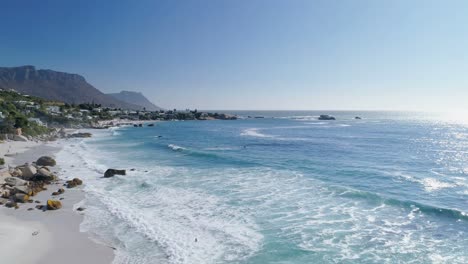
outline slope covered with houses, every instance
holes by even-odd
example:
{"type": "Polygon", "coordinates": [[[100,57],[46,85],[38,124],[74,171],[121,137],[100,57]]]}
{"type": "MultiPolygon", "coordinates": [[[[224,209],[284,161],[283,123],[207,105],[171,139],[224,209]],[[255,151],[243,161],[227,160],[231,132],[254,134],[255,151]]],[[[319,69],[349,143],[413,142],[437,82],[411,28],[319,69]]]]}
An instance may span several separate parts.
{"type": "Polygon", "coordinates": [[[45,133],[54,128],[61,128],[66,127],[70,128],[91,127],[96,127],[102,121],[107,120],[124,119],[129,121],[154,120],[212,120],[217,119],[228,120],[237,119],[233,115],[194,111],[188,109],[183,111],[171,110],[145,111],[132,110],[117,108],[104,107],[99,104],[92,104],[88,103],[78,104],[68,104],[63,102],[45,99],[20,93],[14,90],[10,90],[0,89],[0,134],[16,134],[20,128],[22,134],[33,136],[45,133]]]}

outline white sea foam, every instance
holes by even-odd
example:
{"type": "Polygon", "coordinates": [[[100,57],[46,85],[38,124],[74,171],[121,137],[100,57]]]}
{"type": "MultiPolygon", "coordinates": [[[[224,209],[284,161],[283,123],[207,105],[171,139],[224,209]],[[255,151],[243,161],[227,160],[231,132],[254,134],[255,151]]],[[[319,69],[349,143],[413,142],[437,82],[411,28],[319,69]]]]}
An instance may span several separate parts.
{"type": "Polygon", "coordinates": [[[456,185],[445,182],[440,181],[434,178],[425,178],[419,181],[421,182],[419,183],[423,184],[424,188],[429,192],[437,190],[444,188],[452,188],[456,185]]]}
{"type": "MultiPolygon", "coordinates": [[[[447,263],[466,263],[468,257],[465,252],[467,241],[463,232],[442,239],[438,238],[445,219],[430,218],[418,209],[387,205],[370,199],[351,199],[344,195],[345,191],[325,185],[319,181],[304,177],[299,173],[262,167],[203,169],[164,166],[119,159],[114,160],[102,150],[94,149],[88,144],[78,143],[62,152],[59,163],[68,166],[64,159],[70,159],[70,165],[80,162],[85,165],[68,169],[67,177],[79,176],[85,180],[87,197],[85,220],[81,228],[98,236],[107,243],[117,247],[115,263],[215,263],[230,262],[237,263],[250,262],[252,255],[259,260],[283,248],[269,248],[269,241],[290,243],[304,252],[308,252],[319,262],[331,263],[346,262],[393,263],[396,254],[416,263],[435,263],[441,259],[447,263]],[[130,172],[126,177],[100,178],[105,169],[111,165],[134,166],[138,169],[130,172]]],[[[442,186],[434,181],[427,181],[428,186],[442,186]]],[[[402,175],[404,180],[418,180],[408,175],[402,175]]],[[[346,190],[351,194],[355,190],[346,190]]],[[[296,261],[292,255],[291,262],[296,261]]],[[[423,184],[423,180],[417,182],[423,184]]]]}
{"type": "Polygon", "coordinates": [[[168,147],[173,150],[175,151],[179,151],[186,150],[186,148],[173,144],[169,144],[168,147]]]}
{"type": "Polygon", "coordinates": [[[387,172],[387,174],[391,174],[390,175],[403,180],[419,184],[428,192],[438,191],[438,190],[446,188],[452,188],[457,186],[457,184],[451,183],[434,178],[430,177],[426,178],[419,178],[415,177],[403,172],[398,171],[396,172],[387,172]]]}
{"type": "Polygon", "coordinates": [[[250,129],[246,129],[240,134],[243,136],[257,137],[266,138],[272,138],[276,137],[274,135],[270,135],[264,134],[259,131],[262,129],[258,128],[248,128],[250,129]]]}
{"type": "MultiPolygon", "coordinates": [[[[99,162],[99,152],[84,143],[79,143],[74,147],[66,148],[59,156],[61,164],[68,170],[67,176],[71,178],[78,175],[85,180],[87,197],[85,220],[82,225],[83,231],[88,231],[98,236],[108,244],[113,244],[117,249],[115,263],[154,263],[155,261],[163,263],[214,263],[220,260],[235,261],[245,259],[260,249],[263,236],[257,232],[256,224],[249,215],[227,205],[223,199],[197,188],[183,188],[164,184],[168,177],[173,177],[174,168],[155,166],[145,171],[141,170],[130,171],[126,177],[119,177],[105,180],[100,177],[107,167],[99,162]],[[75,169],[65,161],[71,159],[75,165],[78,157],[84,165],[75,169]],[[135,247],[135,242],[142,243],[130,253],[127,248],[135,247]],[[140,248],[150,247],[143,253],[140,248]],[[126,235],[120,232],[127,230],[126,235]]],[[[184,173],[182,170],[175,173],[184,173]]]]}

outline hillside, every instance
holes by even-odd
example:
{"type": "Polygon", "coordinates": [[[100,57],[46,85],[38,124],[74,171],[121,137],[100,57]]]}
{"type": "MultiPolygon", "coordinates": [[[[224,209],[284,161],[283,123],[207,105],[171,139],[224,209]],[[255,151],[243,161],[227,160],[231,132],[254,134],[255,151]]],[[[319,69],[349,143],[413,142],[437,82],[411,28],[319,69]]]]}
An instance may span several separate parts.
{"type": "Polygon", "coordinates": [[[145,108],[146,110],[151,111],[157,111],[163,109],[158,106],[155,105],[146,98],[142,93],[129,91],[122,91],[119,93],[112,93],[108,94],[116,99],[127,103],[141,106],[145,108]]]}
{"type": "Polygon", "coordinates": [[[0,88],[7,89],[12,89],[22,93],[47,99],[61,101],[71,104],[88,103],[93,102],[107,107],[131,109],[143,109],[140,106],[123,102],[101,92],[86,81],[85,78],[79,75],[49,70],[38,70],[33,66],[21,66],[19,67],[0,67],[0,88]]]}

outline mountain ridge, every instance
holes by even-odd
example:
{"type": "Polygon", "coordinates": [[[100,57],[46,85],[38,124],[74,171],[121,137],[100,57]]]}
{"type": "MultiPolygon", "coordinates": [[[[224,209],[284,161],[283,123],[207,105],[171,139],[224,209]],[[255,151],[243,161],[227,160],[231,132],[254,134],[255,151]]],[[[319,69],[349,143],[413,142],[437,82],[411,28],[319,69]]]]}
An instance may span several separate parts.
{"type": "Polygon", "coordinates": [[[106,94],[109,95],[119,100],[127,103],[134,104],[144,107],[146,110],[153,111],[158,111],[163,109],[150,101],[140,92],[131,91],[127,91],[123,90],[118,93],[110,93],[106,94]]]}
{"type": "Polygon", "coordinates": [[[37,70],[35,66],[29,65],[14,67],[0,67],[0,88],[8,89],[12,89],[18,92],[51,100],[62,101],[69,104],[92,103],[100,104],[106,107],[121,108],[136,110],[140,110],[144,107],[124,102],[102,92],[87,82],[85,78],[78,74],[56,71],[48,69],[41,69],[37,70]]]}

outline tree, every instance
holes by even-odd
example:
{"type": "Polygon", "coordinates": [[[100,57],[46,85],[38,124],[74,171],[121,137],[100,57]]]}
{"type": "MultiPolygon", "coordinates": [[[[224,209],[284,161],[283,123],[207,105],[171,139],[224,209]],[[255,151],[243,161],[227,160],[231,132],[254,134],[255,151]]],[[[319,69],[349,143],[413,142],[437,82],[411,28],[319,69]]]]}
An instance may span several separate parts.
{"type": "Polygon", "coordinates": [[[28,123],[28,120],[23,116],[17,116],[15,119],[15,123],[14,127],[17,128],[23,128],[27,127],[28,123]]]}

